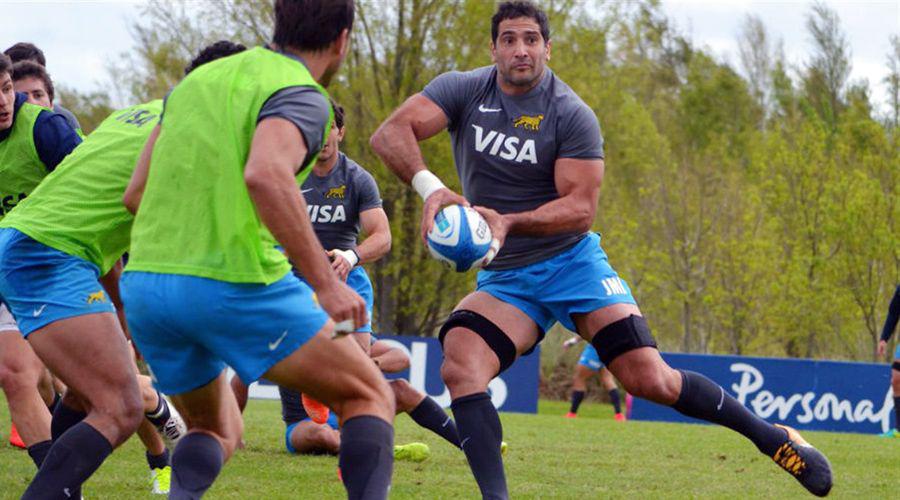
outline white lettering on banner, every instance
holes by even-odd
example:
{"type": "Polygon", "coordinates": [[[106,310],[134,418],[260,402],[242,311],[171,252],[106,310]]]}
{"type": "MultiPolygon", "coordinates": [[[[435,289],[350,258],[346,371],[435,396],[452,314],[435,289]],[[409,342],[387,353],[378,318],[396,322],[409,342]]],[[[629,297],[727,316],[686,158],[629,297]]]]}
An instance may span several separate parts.
{"type": "MultiPolygon", "coordinates": [[[[385,338],[383,341],[392,348],[400,349],[410,358],[409,377],[409,382],[415,389],[432,397],[442,408],[450,407],[451,399],[448,389],[442,383],[443,391],[438,395],[427,394],[426,385],[428,342],[412,342],[411,349],[399,342],[385,338]]],[[[507,399],[508,393],[506,384],[501,378],[496,377],[489,383],[488,388],[491,395],[492,404],[497,408],[501,407],[507,399]]]]}
{"type": "Polygon", "coordinates": [[[777,413],[777,419],[785,420],[797,409],[795,417],[799,423],[806,424],[814,421],[839,421],[843,419],[851,423],[865,422],[880,423],[883,431],[889,430],[891,414],[893,410],[892,392],[888,387],[881,409],[875,413],[875,403],[864,398],[855,405],[849,400],[841,399],[831,392],[826,392],[817,398],[816,392],[796,393],[788,396],[776,395],[767,390],[763,390],[765,380],[761,371],[748,363],[733,363],[730,368],[731,372],[740,374],[740,381],[730,386],[737,400],[763,419],[768,418],[777,413]],[[755,394],[753,398],[748,398],[755,394]]]}

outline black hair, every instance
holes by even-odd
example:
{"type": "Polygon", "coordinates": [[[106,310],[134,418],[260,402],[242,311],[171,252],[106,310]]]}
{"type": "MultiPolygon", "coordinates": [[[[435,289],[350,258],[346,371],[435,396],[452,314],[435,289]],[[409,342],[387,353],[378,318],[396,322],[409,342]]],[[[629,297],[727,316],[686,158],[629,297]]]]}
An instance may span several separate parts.
{"type": "Polygon", "coordinates": [[[355,11],[354,0],[275,0],[274,10],[275,16],[275,25],[273,42],[281,47],[288,47],[305,51],[316,51],[324,49],[336,41],[343,31],[352,29],[355,11]]]}
{"type": "Polygon", "coordinates": [[[530,1],[526,0],[518,0],[514,1],[506,1],[498,5],[497,11],[493,16],[491,22],[491,31],[492,41],[496,43],[498,37],[499,24],[504,20],[514,19],[523,17],[532,18],[539,26],[541,35],[546,44],[550,39],[550,34],[548,18],[545,12],[530,1]]]}
{"type": "Polygon", "coordinates": [[[55,93],[53,84],[51,79],[45,68],[39,64],[31,60],[21,60],[12,65],[11,77],[14,82],[27,78],[35,78],[43,81],[45,89],[49,97],[50,101],[53,101],[55,93]]]}
{"type": "Polygon", "coordinates": [[[26,42],[19,42],[8,48],[3,52],[11,59],[13,63],[26,60],[34,61],[40,65],[46,67],[46,60],[43,51],[33,44],[26,42]]]}
{"type": "Polygon", "coordinates": [[[343,107],[335,102],[334,100],[330,99],[330,103],[333,109],[334,117],[335,127],[339,129],[343,128],[345,124],[345,111],[343,107]]]}
{"type": "Polygon", "coordinates": [[[202,49],[197,55],[185,68],[185,75],[189,74],[193,70],[202,65],[220,58],[226,57],[246,50],[246,46],[226,40],[220,40],[202,49]]]}
{"type": "Polygon", "coordinates": [[[4,54],[0,54],[0,74],[5,73],[9,73],[12,78],[12,70],[11,72],[12,65],[12,61],[8,56],[4,54]]]}

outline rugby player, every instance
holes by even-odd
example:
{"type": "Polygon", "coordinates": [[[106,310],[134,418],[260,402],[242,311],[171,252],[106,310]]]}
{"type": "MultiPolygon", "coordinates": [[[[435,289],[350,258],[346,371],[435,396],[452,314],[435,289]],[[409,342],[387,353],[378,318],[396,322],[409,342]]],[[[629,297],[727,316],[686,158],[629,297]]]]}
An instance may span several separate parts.
{"type": "MultiPolygon", "coordinates": [[[[333,271],[365,300],[370,321],[353,332],[353,337],[383,373],[394,373],[408,368],[409,360],[401,351],[388,348],[385,342],[373,342],[371,320],[374,296],[371,282],[362,264],[376,261],[388,253],[391,247],[391,233],[376,181],[364,168],[340,151],[340,144],[346,132],[345,109],[332,101],[334,124],[310,174],[301,187],[315,234],[331,258],[333,271]],[[357,245],[361,229],[367,237],[357,245]]],[[[294,439],[301,444],[296,450],[311,450],[337,453],[339,440],[335,419],[330,417],[328,407],[288,389],[280,388],[282,396],[282,411],[288,424],[295,424],[313,414],[315,422],[297,427],[289,425],[286,442],[294,439]],[[335,424],[334,428],[320,427],[327,420],[335,424]],[[314,433],[308,440],[307,431],[314,433]],[[297,408],[295,402],[304,409],[297,408]]],[[[407,412],[415,422],[443,437],[455,446],[459,446],[455,424],[432,398],[417,391],[404,380],[391,380],[390,384],[396,398],[397,412],[407,412]]],[[[395,458],[422,454],[423,443],[395,446],[395,458]]],[[[237,376],[230,382],[241,407],[246,403],[247,386],[237,376]]],[[[302,281],[307,282],[296,268],[295,273],[302,281]]]]}
{"type": "MultiPolygon", "coordinates": [[[[586,394],[588,379],[595,374],[599,374],[601,384],[608,393],[611,402],[614,408],[614,419],[622,422],[626,420],[625,414],[621,412],[621,399],[615,379],[599,358],[598,351],[588,342],[584,348],[575,369],[572,385],[571,404],[569,412],[564,416],[568,418],[576,418],[579,407],[586,394]]],[[[576,336],[564,342],[562,346],[566,349],[583,340],[576,336]]]]}
{"type": "MultiPolygon", "coordinates": [[[[337,420],[333,412],[329,414],[325,423],[321,424],[312,421],[298,392],[279,387],[282,406],[282,417],[286,426],[285,445],[288,452],[299,454],[338,454],[341,442],[337,420]]],[[[408,413],[416,423],[435,432],[459,449],[458,436],[453,422],[433,399],[413,388],[405,379],[394,379],[389,381],[396,399],[397,412],[408,413]]],[[[396,373],[409,368],[409,359],[401,350],[390,347],[385,341],[375,341],[370,348],[370,357],[384,373],[396,373]]],[[[394,458],[400,460],[422,461],[428,458],[430,451],[425,443],[410,443],[394,446],[394,458]]]]}
{"type": "Polygon", "coordinates": [[[683,414],[727,426],[744,435],[816,495],[827,495],[832,483],[830,466],[825,456],[806,443],[794,429],[770,425],[750,412],[715,383],[697,373],[672,369],[661,359],[648,326],[626,284],[610,266],[597,234],[589,232],[594,220],[604,168],[601,133],[594,112],[546,66],[551,50],[547,16],[529,1],[502,2],[492,19],[491,52],[494,65],[467,72],[451,72],[440,75],[393,113],[371,138],[371,145],[393,172],[416,189],[423,199],[422,237],[427,234],[440,207],[470,201],[488,222],[500,251],[478,277],[476,290],[461,301],[439,332],[445,353],[441,373],[453,399],[451,406],[470,467],[485,499],[509,497],[500,451],[502,425],[486,391],[489,381],[530,350],[557,320],[593,344],[600,358],[630,394],[670,406],[683,414]],[[448,128],[464,197],[447,189],[427,167],[417,143],[448,128]]]}
{"type": "MultiPolygon", "coordinates": [[[[14,64],[23,61],[30,61],[46,68],[46,60],[42,51],[32,43],[24,42],[19,42],[3,51],[10,58],[14,64]]],[[[83,137],[82,131],[77,119],[74,114],[60,104],[56,103],[51,107],[54,112],[63,116],[68,123],[79,135],[83,137]]]]}
{"type": "Polygon", "coordinates": [[[169,394],[190,428],[173,452],[172,498],[198,498],[209,488],[240,440],[242,419],[224,372],[230,365],[246,383],[264,378],[309,395],[335,409],[342,421],[340,464],[349,498],[385,498],[389,489],[392,463],[394,401],[386,381],[353,340],[342,335],[332,339],[336,321],[352,330],[367,323],[365,302],[335,275],[314,233],[297,183],[306,177],[328,135],[332,120],[326,87],[347,53],[354,12],[353,0],[275,0],[273,42],[206,65],[191,73],[168,94],[163,118],[149,138],[123,200],[135,215],[130,256],[121,283],[129,328],[160,389],[169,394]],[[278,243],[317,291],[296,279],[278,243]]]}
{"type": "MultiPolygon", "coordinates": [[[[6,296],[23,320],[23,332],[33,344],[48,335],[57,337],[64,347],[73,343],[80,347],[68,353],[45,348],[39,355],[49,352],[54,364],[65,366],[64,380],[75,378],[53,417],[52,428],[54,442],[83,445],[94,460],[62,464],[62,471],[40,472],[26,494],[40,497],[63,493],[78,497],[80,483],[90,475],[90,471],[75,478],[67,466],[98,465],[111,448],[129,436],[118,436],[118,443],[107,437],[110,429],[100,427],[104,421],[90,418],[96,413],[110,413],[118,408],[109,400],[130,399],[113,391],[131,389],[121,381],[106,389],[107,377],[118,375],[121,366],[92,368],[101,347],[93,343],[125,344],[118,289],[119,259],[128,248],[132,216],[120,202],[138,158],[162,111],[161,99],[116,111],[25,200],[0,223],[0,273],[8,276],[0,282],[0,296],[6,296]],[[41,266],[46,270],[29,281],[28,268],[41,266]],[[84,434],[76,441],[69,440],[72,431],[84,434]],[[83,419],[90,428],[78,427],[83,419]],[[95,372],[110,369],[111,375],[95,372]],[[19,283],[30,283],[26,291],[19,283]],[[110,393],[95,395],[96,390],[110,393]]],[[[149,376],[137,376],[144,417],[138,432],[147,449],[146,457],[151,473],[151,492],[168,493],[170,477],[169,452],[157,432],[174,444],[186,430],[178,414],[171,411],[164,397],[151,386],[149,376]]],[[[241,51],[245,47],[220,41],[202,51],[185,72],[207,61],[241,51]]],[[[126,368],[136,374],[130,350],[126,347],[126,368]]],[[[128,415],[111,416],[127,421],[128,415]]]]}
{"type": "MultiPolygon", "coordinates": [[[[885,320],[877,349],[878,356],[882,357],[887,354],[887,345],[891,338],[900,318],[900,286],[898,286],[892,299],[889,305],[888,313],[885,320]]],[[[898,343],[894,356],[891,373],[891,384],[892,388],[895,414],[895,427],[880,435],[883,437],[891,437],[900,438],[900,406],[900,343],[898,343]]]]}
{"type": "MultiPolygon", "coordinates": [[[[27,95],[15,93],[12,78],[12,61],[5,55],[0,55],[0,220],[29,195],[45,176],[50,172],[80,143],[80,139],[62,117],[40,107],[27,102],[27,95]]],[[[37,384],[45,369],[32,349],[19,333],[19,329],[7,307],[5,299],[0,292],[0,383],[7,397],[12,420],[18,424],[18,431],[33,461],[39,468],[50,449],[50,414],[47,406],[37,391],[37,384]]]]}

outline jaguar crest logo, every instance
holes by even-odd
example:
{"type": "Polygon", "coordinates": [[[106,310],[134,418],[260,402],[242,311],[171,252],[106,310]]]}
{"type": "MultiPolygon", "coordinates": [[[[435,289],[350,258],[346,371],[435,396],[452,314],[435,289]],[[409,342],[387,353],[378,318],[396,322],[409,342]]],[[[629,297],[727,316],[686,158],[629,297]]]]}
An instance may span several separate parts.
{"type": "Polygon", "coordinates": [[[329,191],[325,194],[325,198],[333,198],[344,199],[346,190],[346,185],[342,185],[338,187],[333,187],[329,189],[329,191]]]}
{"type": "Polygon", "coordinates": [[[523,115],[514,120],[514,128],[522,127],[525,130],[538,131],[540,126],[541,121],[545,118],[543,114],[538,115],[532,116],[523,115]]]}
{"type": "Polygon", "coordinates": [[[87,303],[92,304],[96,302],[105,302],[106,300],[105,294],[103,290],[99,290],[99,291],[89,294],[87,298],[87,303]]]}

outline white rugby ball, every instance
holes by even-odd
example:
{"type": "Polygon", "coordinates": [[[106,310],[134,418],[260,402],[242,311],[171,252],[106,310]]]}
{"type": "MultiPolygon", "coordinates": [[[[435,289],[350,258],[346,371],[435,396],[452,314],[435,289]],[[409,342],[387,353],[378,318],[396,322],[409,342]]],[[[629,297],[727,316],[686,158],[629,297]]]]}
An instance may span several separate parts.
{"type": "Polygon", "coordinates": [[[486,258],[491,250],[492,233],[485,219],[474,209],[460,205],[451,205],[444,208],[436,215],[433,226],[427,235],[427,243],[432,256],[457,272],[463,272],[486,265],[491,260],[486,258]]]}

